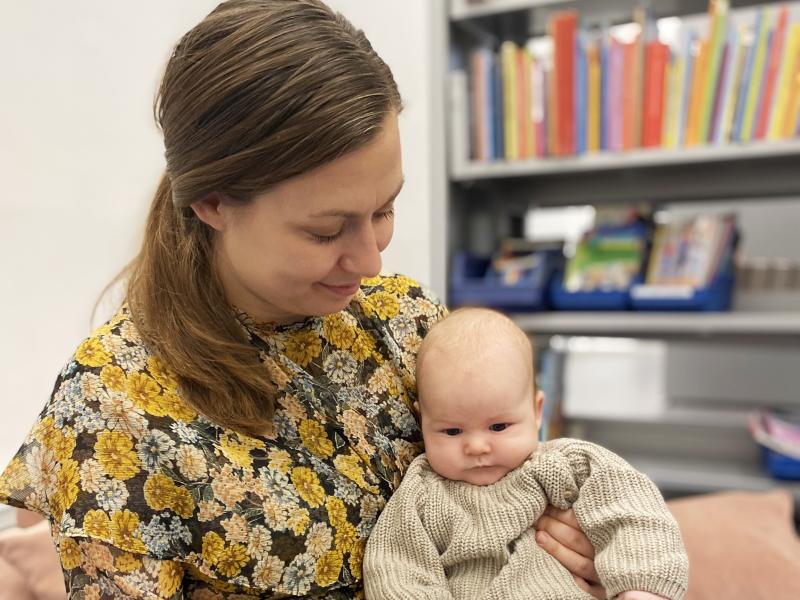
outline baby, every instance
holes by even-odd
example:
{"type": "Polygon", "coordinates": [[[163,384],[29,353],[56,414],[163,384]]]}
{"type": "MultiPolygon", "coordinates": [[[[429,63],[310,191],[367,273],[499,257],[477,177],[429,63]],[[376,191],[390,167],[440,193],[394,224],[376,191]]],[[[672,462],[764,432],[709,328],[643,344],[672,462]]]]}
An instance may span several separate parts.
{"type": "Polygon", "coordinates": [[[402,483],[387,504],[369,538],[364,559],[366,600],[468,599],[507,600],[588,600],[594,597],[579,588],[568,571],[536,544],[533,526],[549,503],[561,509],[573,508],[579,524],[595,548],[595,567],[609,597],[627,600],[681,599],[688,585],[688,561],[677,525],[654,484],[616,455],[594,444],[568,438],[538,443],[543,395],[535,386],[533,351],[527,336],[507,317],[487,309],[459,309],[432,328],[424,339],[417,358],[418,407],[426,452],[411,463],[402,483]]]}

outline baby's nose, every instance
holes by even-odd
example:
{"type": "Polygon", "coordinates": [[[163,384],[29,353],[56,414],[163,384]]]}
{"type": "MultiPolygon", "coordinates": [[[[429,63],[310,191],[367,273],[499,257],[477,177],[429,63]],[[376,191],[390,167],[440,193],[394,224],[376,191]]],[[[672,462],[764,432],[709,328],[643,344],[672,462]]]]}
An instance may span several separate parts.
{"type": "Polygon", "coordinates": [[[489,452],[490,450],[489,444],[481,438],[472,438],[467,441],[465,448],[465,453],[471,456],[485,454],[489,452]]]}

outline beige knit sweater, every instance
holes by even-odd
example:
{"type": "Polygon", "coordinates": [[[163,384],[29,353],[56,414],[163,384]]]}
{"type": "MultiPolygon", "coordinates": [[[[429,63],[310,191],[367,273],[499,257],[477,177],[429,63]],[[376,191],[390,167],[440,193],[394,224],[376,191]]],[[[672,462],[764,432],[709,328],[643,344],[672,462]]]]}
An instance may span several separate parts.
{"type": "Polygon", "coordinates": [[[524,464],[493,485],[477,486],[443,479],[432,470],[424,454],[412,461],[403,481],[386,506],[367,542],[363,570],[367,600],[589,600],[593,597],[579,589],[566,569],[536,544],[531,526],[549,503],[561,508],[573,508],[579,523],[596,550],[595,566],[610,599],[627,590],[647,591],[675,600],[683,597],[688,583],[688,561],[678,528],[655,485],[618,456],[592,443],[568,439],[543,443],[524,464]]]}

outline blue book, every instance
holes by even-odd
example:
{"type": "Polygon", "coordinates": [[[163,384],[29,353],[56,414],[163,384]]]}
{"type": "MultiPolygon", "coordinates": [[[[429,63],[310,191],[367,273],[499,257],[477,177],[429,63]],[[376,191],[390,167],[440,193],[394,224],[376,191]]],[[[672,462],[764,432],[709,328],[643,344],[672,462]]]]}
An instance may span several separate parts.
{"type": "Polygon", "coordinates": [[[492,99],[493,101],[492,112],[493,117],[494,149],[493,159],[497,160],[501,160],[505,158],[504,143],[504,121],[503,96],[502,65],[499,54],[495,52],[492,59],[493,69],[493,90],[492,99]]]}
{"type": "MultiPolygon", "coordinates": [[[[755,56],[757,49],[757,40],[753,38],[753,41],[747,49],[744,68],[740,82],[739,90],[737,94],[738,98],[734,115],[734,121],[731,136],[731,141],[741,141],[742,137],[742,126],[751,76],[752,74],[755,56]]],[[[757,33],[760,29],[763,16],[763,9],[757,12],[756,20],[753,32],[757,33]]]]}
{"type": "Polygon", "coordinates": [[[484,71],[483,75],[486,82],[485,97],[485,112],[484,117],[486,121],[487,133],[487,152],[489,160],[497,160],[496,147],[496,138],[495,129],[496,125],[495,114],[495,101],[496,85],[494,79],[496,75],[495,66],[495,54],[490,50],[485,50],[485,59],[483,63],[484,71]]]}

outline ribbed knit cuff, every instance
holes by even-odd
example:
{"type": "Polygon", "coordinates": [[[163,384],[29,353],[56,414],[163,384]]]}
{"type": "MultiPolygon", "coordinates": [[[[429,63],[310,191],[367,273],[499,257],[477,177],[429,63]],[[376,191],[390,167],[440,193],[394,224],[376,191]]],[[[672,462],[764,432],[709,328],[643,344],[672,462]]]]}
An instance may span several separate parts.
{"type": "Polygon", "coordinates": [[[612,598],[616,599],[622,593],[628,591],[643,591],[662,596],[671,600],[681,600],[684,596],[687,590],[685,582],[681,582],[670,579],[661,579],[650,577],[646,578],[646,583],[639,577],[622,576],[610,581],[605,582],[606,593],[612,598]]]}

